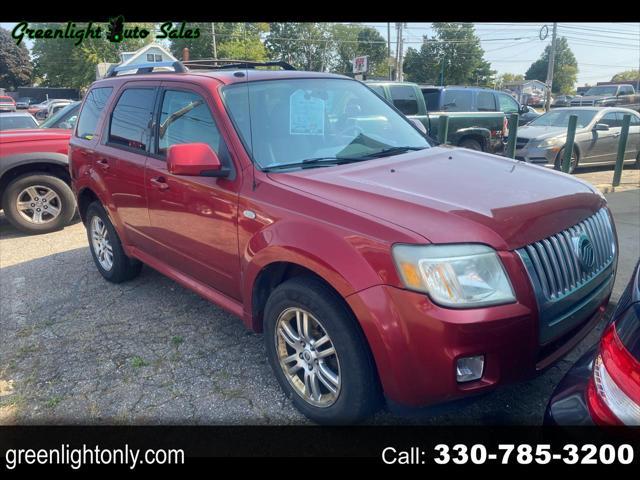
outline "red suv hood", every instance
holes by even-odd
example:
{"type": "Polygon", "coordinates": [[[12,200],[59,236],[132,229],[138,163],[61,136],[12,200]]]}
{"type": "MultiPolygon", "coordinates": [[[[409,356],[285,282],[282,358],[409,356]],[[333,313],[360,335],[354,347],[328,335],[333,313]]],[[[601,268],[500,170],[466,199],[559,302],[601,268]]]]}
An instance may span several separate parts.
{"type": "Polygon", "coordinates": [[[61,140],[69,139],[71,135],[71,130],[65,129],[53,129],[43,128],[41,129],[25,129],[7,130],[0,132],[0,143],[4,143],[28,141],[61,140]]]}
{"type": "Polygon", "coordinates": [[[396,156],[333,167],[308,169],[291,173],[270,173],[271,178],[284,184],[410,229],[434,243],[474,242],[488,244],[499,250],[511,250],[541,239],[574,225],[595,212],[606,202],[585,183],[565,174],[505,158],[464,149],[433,148],[396,156]]]}

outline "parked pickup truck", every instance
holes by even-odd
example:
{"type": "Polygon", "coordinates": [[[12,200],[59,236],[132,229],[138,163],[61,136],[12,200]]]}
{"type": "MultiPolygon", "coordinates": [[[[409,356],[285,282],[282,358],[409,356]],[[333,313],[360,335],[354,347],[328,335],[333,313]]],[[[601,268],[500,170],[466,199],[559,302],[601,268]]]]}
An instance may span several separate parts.
{"type": "Polygon", "coordinates": [[[446,87],[422,86],[406,82],[387,82],[373,81],[366,84],[410,118],[415,118],[422,122],[431,138],[438,138],[439,116],[445,113],[449,118],[449,125],[447,143],[466,148],[494,153],[499,153],[504,149],[503,139],[508,133],[505,113],[525,113],[525,107],[520,106],[513,98],[504,93],[482,88],[464,87],[446,87]]]}
{"type": "Polygon", "coordinates": [[[633,86],[629,84],[623,84],[621,85],[601,85],[592,87],[586,92],[584,96],[580,96],[574,97],[571,101],[571,106],[591,106],[614,107],[624,107],[640,111],[640,94],[636,92],[633,86]]]}
{"type": "Polygon", "coordinates": [[[107,281],[121,282],[135,278],[146,264],[238,316],[254,331],[263,332],[268,361],[283,390],[301,412],[319,423],[354,422],[374,412],[385,398],[394,404],[420,406],[479,394],[500,385],[532,376],[565,356],[603,317],[614,281],[618,251],[613,221],[603,196],[593,187],[568,175],[499,156],[455,147],[433,145],[416,125],[359,81],[329,73],[248,69],[248,63],[190,71],[179,63],[159,62],[148,67],[125,66],[93,84],[86,96],[69,145],[69,171],[96,268],[107,281]],[[152,68],[172,66],[176,72],[151,72],[152,68]],[[129,68],[139,68],[138,74],[117,75],[129,68]]]}

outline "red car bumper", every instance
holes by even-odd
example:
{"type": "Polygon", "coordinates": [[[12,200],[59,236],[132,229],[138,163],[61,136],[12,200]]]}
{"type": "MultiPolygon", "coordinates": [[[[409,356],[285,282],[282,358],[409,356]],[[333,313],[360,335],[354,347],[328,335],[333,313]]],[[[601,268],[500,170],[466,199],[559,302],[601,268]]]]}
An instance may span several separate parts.
{"type": "Polygon", "coordinates": [[[544,353],[538,342],[539,335],[536,309],[519,303],[478,309],[456,310],[438,307],[426,295],[380,284],[347,297],[347,301],[358,318],[371,347],[385,395],[390,401],[407,406],[422,406],[444,402],[490,390],[499,384],[512,382],[533,376],[539,370],[547,367],[572,349],[600,320],[609,295],[581,326],[550,354],[544,353]],[[456,379],[456,362],[459,357],[485,355],[484,373],[481,379],[459,384],[456,379]]]}

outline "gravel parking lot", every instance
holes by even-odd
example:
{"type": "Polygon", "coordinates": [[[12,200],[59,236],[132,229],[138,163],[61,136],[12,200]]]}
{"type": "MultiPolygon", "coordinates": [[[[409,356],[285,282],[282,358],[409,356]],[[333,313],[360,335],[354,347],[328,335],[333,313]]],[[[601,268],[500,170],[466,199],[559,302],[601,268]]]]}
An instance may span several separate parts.
{"type": "MultiPolygon", "coordinates": [[[[57,233],[26,237],[10,227],[0,213],[0,424],[46,423],[111,424],[226,424],[307,423],[281,392],[266,361],[261,336],[247,331],[239,320],[147,267],[136,280],[117,286],[102,280],[91,259],[83,225],[78,222],[57,233]]],[[[600,334],[599,328],[565,359],[534,380],[506,387],[470,402],[403,413],[380,412],[371,422],[381,423],[486,424],[539,424],[550,392],[569,366],[600,334]]],[[[621,244],[620,268],[613,296],[616,301],[629,277],[635,261],[640,255],[640,189],[607,195],[616,218],[621,244]]]]}

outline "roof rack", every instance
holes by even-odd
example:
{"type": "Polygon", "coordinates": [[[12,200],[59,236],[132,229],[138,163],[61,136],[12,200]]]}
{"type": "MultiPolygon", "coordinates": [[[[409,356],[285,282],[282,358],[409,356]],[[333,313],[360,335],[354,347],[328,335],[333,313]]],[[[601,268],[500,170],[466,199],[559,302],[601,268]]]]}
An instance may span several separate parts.
{"type": "Polygon", "coordinates": [[[202,59],[198,60],[182,61],[182,65],[187,67],[193,70],[197,69],[201,70],[220,69],[254,69],[257,67],[279,67],[285,70],[295,70],[297,69],[287,62],[283,61],[271,61],[263,62],[242,60],[224,59],[202,59]]]}
{"type": "Polygon", "coordinates": [[[173,68],[174,72],[179,73],[184,73],[190,70],[206,70],[229,69],[253,69],[257,67],[279,67],[285,70],[297,70],[290,64],[283,61],[271,61],[263,62],[239,60],[201,59],[203,60],[180,61],[152,62],[128,65],[112,65],[108,70],[104,78],[116,77],[119,73],[134,70],[136,74],[143,74],[154,73],[154,68],[173,68]]]}
{"type": "Polygon", "coordinates": [[[172,67],[176,73],[185,73],[187,70],[181,61],[168,61],[166,62],[152,62],[139,64],[125,65],[115,65],[110,67],[106,73],[105,78],[115,77],[119,73],[127,71],[136,70],[135,74],[141,74],[152,73],[155,68],[168,67],[172,67]]]}

